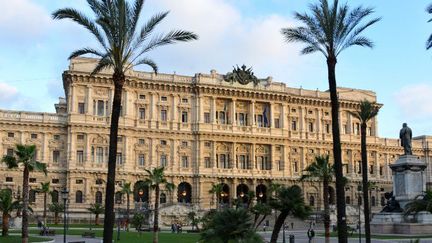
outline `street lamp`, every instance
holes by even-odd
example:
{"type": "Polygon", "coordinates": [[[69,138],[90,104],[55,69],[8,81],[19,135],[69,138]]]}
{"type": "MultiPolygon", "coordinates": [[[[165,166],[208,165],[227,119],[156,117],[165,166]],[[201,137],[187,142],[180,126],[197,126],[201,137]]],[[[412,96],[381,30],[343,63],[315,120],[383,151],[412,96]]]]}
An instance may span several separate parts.
{"type": "Polygon", "coordinates": [[[69,191],[65,188],[61,191],[61,195],[64,202],[64,222],[63,220],[64,228],[64,233],[63,242],[66,243],[66,219],[67,207],[67,203],[69,191]]]}

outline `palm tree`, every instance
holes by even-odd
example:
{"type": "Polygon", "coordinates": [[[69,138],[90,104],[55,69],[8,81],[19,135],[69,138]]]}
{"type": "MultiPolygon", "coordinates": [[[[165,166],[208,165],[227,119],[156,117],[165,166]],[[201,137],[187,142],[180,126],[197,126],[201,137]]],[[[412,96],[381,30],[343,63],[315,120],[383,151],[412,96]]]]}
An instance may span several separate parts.
{"type": "Polygon", "coordinates": [[[90,212],[94,214],[95,214],[95,225],[99,225],[99,215],[103,213],[105,209],[103,205],[99,203],[94,203],[96,204],[91,204],[90,208],[86,209],[90,212]]]}
{"type": "Polygon", "coordinates": [[[92,75],[99,73],[101,70],[109,68],[113,71],[112,78],[114,86],[114,95],[111,115],[108,166],[105,206],[104,233],[103,237],[104,243],[111,243],[114,223],[114,198],[118,127],[121,105],[122,90],[126,80],[125,72],[139,65],[149,65],[157,74],[158,68],[155,62],[144,55],[158,47],[175,43],[176,42],[186,42],[198,39],[197,35],[191,32],[180,30],[174,30],[164,35],[156,35],[150,39],[151,35],[156,26],[167,16],[169,12],[165,12],[157,14],[141,27],[138,25],[141,12],[144,4],[144,0],[135,0],[132,4],[125,0],[87,0],[87,1],[96,18],[92,19],[81,12],[77,10],[70,8],[59,9],[52,14],[54,19],[70,19],[87,29],[96,39],[99,45],[99,49],[89,48],[84,48],[74,51],[69,57],[69,59],[88,54],[94,55],[100,58],[98,63],[92,72],[92,75]]]}
{"type": "Polygon", "coordinates": [[[260,236],[253,230],[251,217],[247,210],[242,208],[237,209],[227,209],[218,211],[212,215],[209,221],[205,226],[205,228],[201,235],[201,238],[199,242],[220,242],[224,243],[233,242],[238,242],[259,243],[263,242],[260,236]]]}
{"type": "Polygon", "coordinates": [[[129,231],[129,225],[130,207],[130,195],[133,191],[131,187],[131,183],[130,182],[128,183],[124,183],[122,187],[121,188],[121,193],[126,194],[127,196],[127,214],[126,218],[127,222],[127,231],[129,231]]]}
{"type": "Polygon", "coordinates": [[[280,211],[275,223],[270,242],[272,243],[276,243],[280,230],[288,215],[291,215],[298,218],[305,219],[309,215],[311,211],[310,207],[305,204],[303,196],[300,187],[294,185],[290,187],[281,187],[276,194],[276,196],[270,199],[270,206],[274,209],[280,211]]]}
{"type": "Polygon", "coordinates": [[[49,205],[49,211],[54,213],[54,223],[56,226],[59,222],[59,214],[63,212],[64,212],[64,205],[56,202],[49,205]]]}
{"type": "Polygon", "coordinates": [[[412,201],[408,203],[405,207],[404,213],[406,216],[412,214],[415,216],[418,212],[425,211],[432,213],[432,191],[428,190],[423,194],[425,195],[419,195],[412,201]]]}
{"type": "MultiPolygon", "coordinates": [[[[431,34],[428,39],[426,43],[426,48],[428,51],[431,47],[432,49],[432,34],[431,34]]],[[[432,4],[430,4],[426,9],[426,11],[430,14],[432,14],[432,4]]],[[[429,19],[428,22],[432,22],[432,19],[429,19]]]]}
{"type": "Polygon", "coordinates": [[[50,182],[41,182],[41,187],[36,191],[44,194],[44,207],[43,216],[44,224],[46,224],[46,220],[47,206],[47,195],[50,191],[50,182]]]}
{"type": "Polygon", "coordinates": [[[10,189],[4,189],[0,190],[0,211],[2,211],[2,236],[6,236],[8,235],[9,225],[9,220],[11,216],[12,211],[15,210],[19,209],[20,205],[20,201],[13,201],[12,193],[10,189]]]}
{"type": "Polygon", "coordinates": [[[250,210],[254,215],[253,225],[253,229],[256,231],[263,221],[271,214],[272,210],[272,209],[268,204],[264,203],[257,203],[257,204],[253,206],[250,210]],[[261,220],[260,218],[261,215],[261,220]]]}
{"type": "Polygon", "coordinates": [[[221,183],[217,184],[213,184],[211,190],[210,188],[209,193],[216,196],[216,209],[219,209],[221,200],[221,197],[220,197],[223,192],[223,184],[221,183]]]}
{"type": "Polygon", "coordinates": [[[325,240],[325,241],[330,243],[330,217],[329,194],[329,184],[332,180],[334,175],[334,170],[333,166],[329,162],[329,155],[319,155],[315,157],[315,161],[306,168],[305,171],[307,174],[302,175],[301,180],[304,180],[310,178],[317,178],[323,182],[323,191],[324,213],[325,240]]]}
{"type": "Polygon", "coordinates": [[[362,188],[368,188],[368,190],[363,190],[364,210],[365,232],[366,242],[369,243],[371,242],[370,227],[370,212],[371,208],[369,206],[369,196],[368,194],[369,190],[368,181],[368,165],[366,137],[367,123],[377,115],[379,111],[379,106],[367,100],[362,100],[357,110],[349,113],[359,120],[361,125],[361,146],[362,168],[362,188]]]}
{"type": "Polygon", "coordinates": [[[171,183],[166,180],[164,173],[164,167],[158,167],[151,170],[145,170],[147,174],[148,178],[147,177],[144,181],[144,185],[148,186],[150,189],[155,190],[154,214],[153,239],[153,243],[158,243],[159,222],[158,218],[159,214],[159,203],[160,189],[161,185],[165,186],[166,190],[171,191],[174,189],[174,184],[171,183]]]}
{"type": "Polygon", "coordinates": [[[9,169],[18,168],[23,167],[23,196],[22,219],[22,243],[28,243],[28,222],[29,200],[29,173],[35,171],[42,171],[47,174],[46,164],[39,162],[35,160],[36,154],[36,145],[25,145],[17,144],[14,152],[15,156],[6,155],[1,159],[7,165],[9,169]]]}
{"type": "Polygon", "coordinates": [[[314,4],[310,5],[311,14],[303,13],[305,14],[296,13],[294,17],[306,26],[291,28],[283,28],[281,32],[284,36],[287,42],[300,42],[307,45],[301,52],[303,54],[308,54],[320,52],[325,56],[327,64],[329,88],[331,101],[332,119],[333,149],[336,180],[337,211],[338,231],[339,242],[343,243],[347,242],[347,234],[344,187],[341,180],[343,177],[341,153],[341,146],[339,124],[339,105],[336,80],[336,70],[337,58],[340,53],[351,46],[373,47],[373,43],[366,37],[361,35],[366,29],[380,20],[380,18],[375,18],[362,24],[362,21],[374,12],[371,8],[358,7],[351,10],[347,4],[339,5],[339,0],[335,0],[331,6],[327,0],[320,0],[318,4],[314,4]]]}

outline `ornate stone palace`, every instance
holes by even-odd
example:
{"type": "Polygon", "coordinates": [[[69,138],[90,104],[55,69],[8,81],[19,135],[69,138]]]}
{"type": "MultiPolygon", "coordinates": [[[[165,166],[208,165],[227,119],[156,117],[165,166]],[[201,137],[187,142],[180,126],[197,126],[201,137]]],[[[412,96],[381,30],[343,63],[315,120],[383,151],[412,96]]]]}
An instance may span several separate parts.
{"type": "MultiPolygon", "coordinates": [[[[116,190],[125,182],[131,182],[134,187],[134,202],[152,201],[153,194],[139,183],[145,178],[145,169],[165,165],[167,177],[177,186],[174,192],[163,191],[160,200],[162,206],[180,203],[193,204],[202,209],[216,208],[216,198],[208,192],[214,183],[224,183],[223,202],[230,202],[235,198],[241,199],[249,191],[255,191],[257,201],[268,199],[269,183],[274,182],[289,185],[297,184],[303,188],[306,201],[315,208],[322,207],[319,181],[298,182],[302,172],[317,154],[332,154],[331,113],[329,92],[292,88],[268,78],[259,80],[258,84],[243,85],[224,81],[224,77],[213,70],[208,74],[198,74],[187,76],[129,71],[123,93],[118,144],[116,190]]],[[[56,113],[41,113],[18,111],[0,110],[0,152],[12,155],[15,143],[35,144],[37,148],[37,160],[48,164],[48,176],[38,172],[32,172],[30,177],[30,199],[37,213],[43,208],[43,195],[36,192],[41,182],[51,182],[52,194],[48,201],[57,201],[62,188],[67,187],[70,193],[70,210],[84,213],[91,203],[104,202],[107,165],[110,115],[113,93],[109,71],[93,76],[89,75],[96,63],[96,59],[81,58],[72,60],[68,70],[63,73],[63,84],[66,98],[55,105],[56,113]]],[[[357,109],[360,100],[376,101],[376,95],[373,91],[339,88],[343,170],[349,181],[346,187],[346,204],[357,205],[360,196],[357,187],[361,179],[360,157],[360,123],[347,112],[357,109]]],[[[368,126],[367,135],[370,180],[377,183],[371,191],[372,206],[377,206],[384,202],[384,192],[392,190],[391,171],[388,167],[404,152],[397,139],[379,138],[377,127],[377,119],[373,119],[368,126]]],[[[22,189],[22,171],[8,169],[4,164],[0,164],[0,188],[11,188],[17,197],[22,189]]],[[[422,136],[413,139],[413,153],[430,164],[429,143],[432,137],[422,136]]],[[[116,193],[116,207],[125,207],[125,196],[116,193]]],[[[335,192],[333,184],[330,192],[331,204],[335,202],[335,192]]],[[[427,181],[431,181],[430,165],[427,170],[427,181]]]]}

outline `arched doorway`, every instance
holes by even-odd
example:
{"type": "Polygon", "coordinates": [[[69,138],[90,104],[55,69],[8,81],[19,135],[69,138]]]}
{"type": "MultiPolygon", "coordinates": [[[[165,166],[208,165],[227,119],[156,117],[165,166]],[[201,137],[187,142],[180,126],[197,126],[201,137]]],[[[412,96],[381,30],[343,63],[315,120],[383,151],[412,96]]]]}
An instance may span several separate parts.
{"type": "Polygon", "coordinates": [[[309,206],[314,207],[315,205],[315,198],[312,194],[309,198],[309,206]]]}
{"type": "Polygon", "coordinates": [[[148,186],[144,185],[144,182],[142,181],[137,181],[134,185],[133,193],[135,202],[148,202],[149,200],[149,190],[148,186]]]}
{"type": "Polygon", "coordinates": [[[256,188],[256,192],[257,202],[264,203],[268,202],[267,201],[267,189],[265,185],[261,184],[259,184],[256,188]]]}
{"type": "Polygon", "coordinates": [[[191,203],[192,193],[192,187],[189,183],[185,182],[183,182],[178,185],[177,196],[178,202],[183,203],[191,203]]]}
{"type": "Polygon", "coordinates": [[[247,185],[243,184],[239,184],[236,189],[236,193],[237,197],[240,201],[242,203],[248,203],[249,200],[248,195],[249,189],[247,185]]]}
{"type": "Polygon", "coordinates": [[[228,185],[223,183],[222,184],[222,191],[220,195],[220,203],[227,204],[229,203],[230,191],[230,189],[228,185]]]}
{"type": "Polygon", "coordinates": [[[335,203],[335,191],[333,187],[329,186],[329,203],[330,205],[334,205],[335,203]]]}

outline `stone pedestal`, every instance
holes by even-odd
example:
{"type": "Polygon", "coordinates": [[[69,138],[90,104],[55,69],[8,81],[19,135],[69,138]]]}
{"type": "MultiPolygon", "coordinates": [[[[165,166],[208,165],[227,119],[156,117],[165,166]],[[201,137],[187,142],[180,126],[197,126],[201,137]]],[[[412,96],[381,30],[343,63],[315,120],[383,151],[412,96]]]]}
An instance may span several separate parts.
{"type": "Polygon", "coordinates": [[[422,161],[415,156],[411,155],[403,155],[393,164],[389,165],[393,172],[393,194],[395,198],[400,204],[401,207],[404,208],[406,204],[414,199],[419,195],[423,194],[426,189],[426,182],[425,173],[426,163],[422,161]]]}

